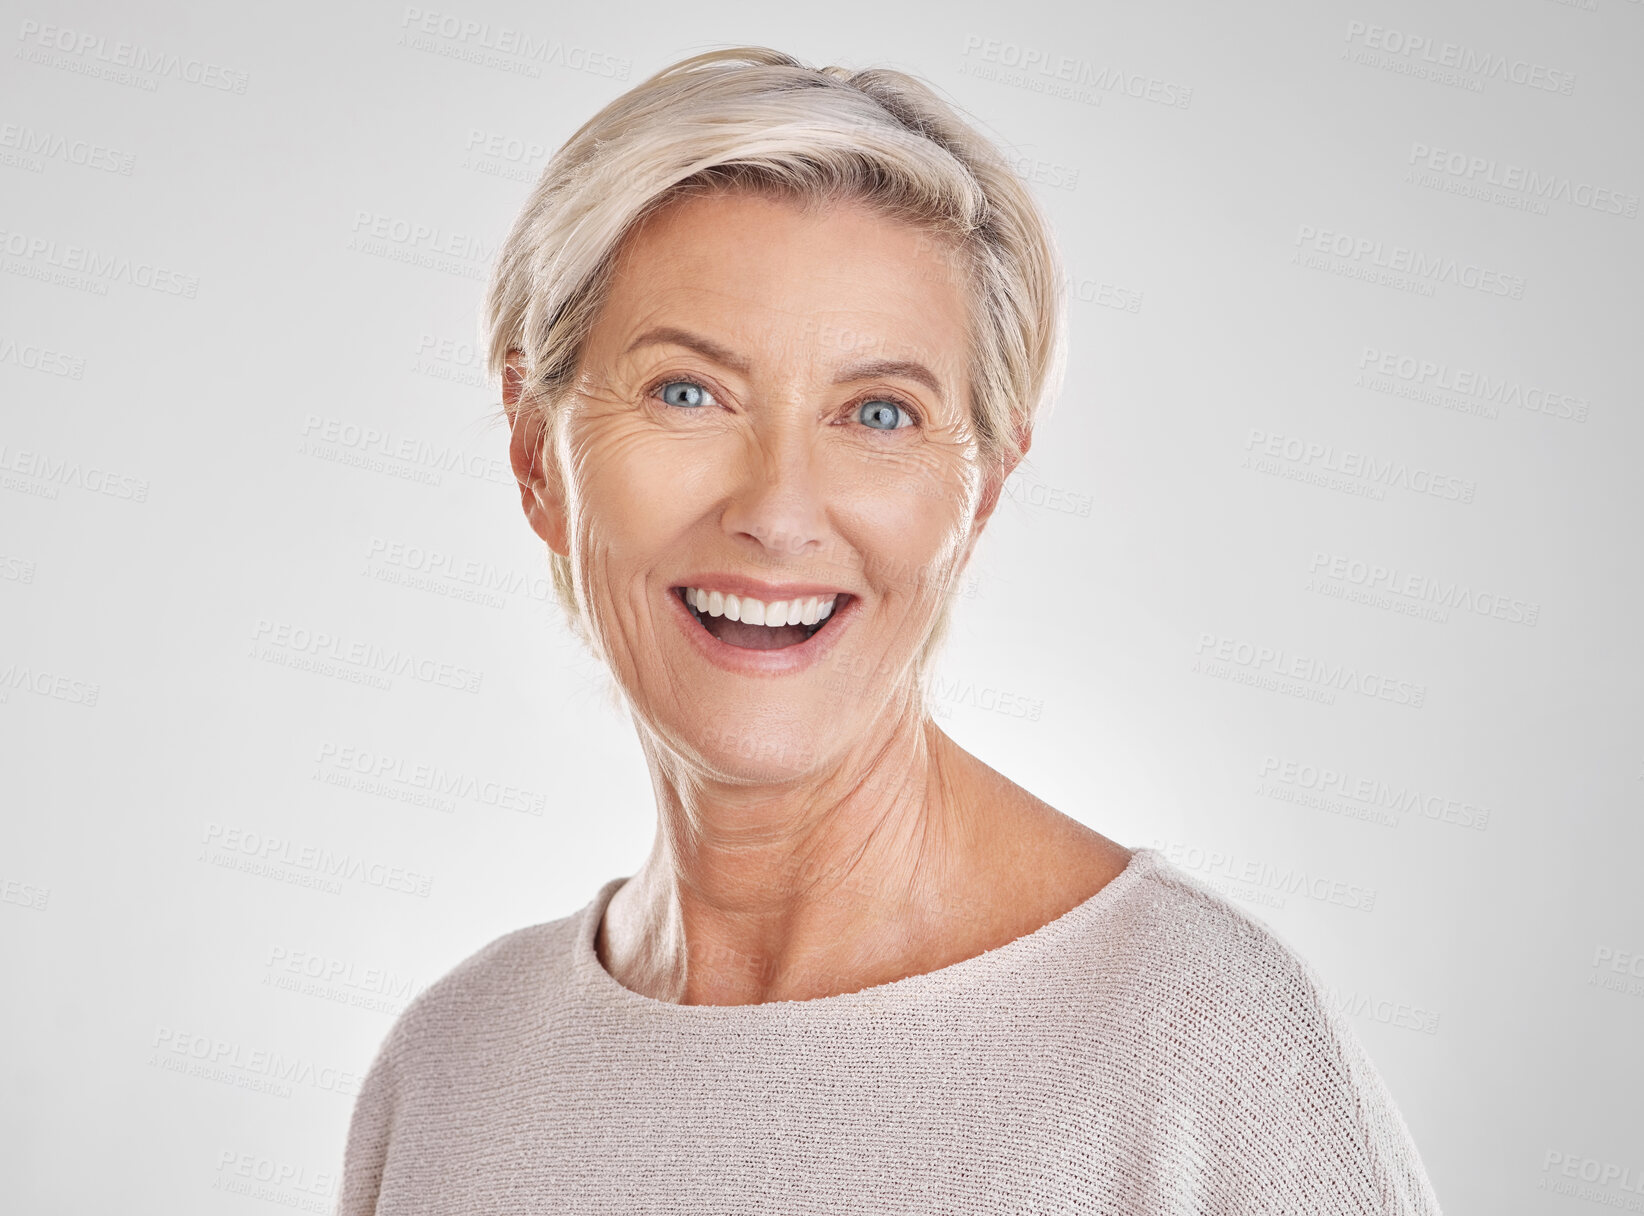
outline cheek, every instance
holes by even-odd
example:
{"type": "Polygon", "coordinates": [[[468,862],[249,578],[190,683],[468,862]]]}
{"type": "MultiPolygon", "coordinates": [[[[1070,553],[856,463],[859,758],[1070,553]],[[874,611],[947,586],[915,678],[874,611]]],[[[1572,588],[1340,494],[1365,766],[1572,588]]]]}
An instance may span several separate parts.
{"type": "Polygon", "coordinates": [[[874,593],[905,601],[935,595],[961,550],[967,531],[971,495],[965,469],[920,457],[893,453],[881,459],[857,462],[839,473],[838,519],[856,556],[855,562],[874,593]]]}
{"type": "Polygon", "coordinates": [[[642,432],[633,428],[611,428],[609,433],[591,435],[578,466],[577,486],[586,531],[607,560],[644,562],[670,546],[709,502],[709,489],[701,472],[702,453],[675,437],[642,432]]]}
{"type": "MultiPolygon", "coordinates": [[[[807,556],[774,553],[771,560],[795,573],[862,583],[870,591],[905,603],[936,595],[963,546],[974,507],[973,470],[959,451],[911,444],[900,451],[889,443],[880,449],[836,439],[815,450],[809,489],[818,499],[811,523],[821,544],[807,556]]],[[[608,578],[620,579],[623,568],[651,566],[662,554],[689,552],[686,535],[748,485],[749,465],[761,459],[738,434],[670,433],[620,418],[608,418],[583,430],[576,460],[576,484],[584,535],[583,550],[608,578]]]]}

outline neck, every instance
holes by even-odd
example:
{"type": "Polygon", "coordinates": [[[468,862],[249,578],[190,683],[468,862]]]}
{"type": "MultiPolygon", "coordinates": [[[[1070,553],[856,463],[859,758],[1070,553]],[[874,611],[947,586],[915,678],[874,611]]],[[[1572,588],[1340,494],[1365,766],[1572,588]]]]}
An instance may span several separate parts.
{"type": "Polygon", "coordinates": [[[985,843],[977,816],[991,785],[1003,781],[908,705],[870,732],[828,771],[773,783],[731,783],[684,770],[677,757],[645,739],[658,805],[658,831],[647,861],[611,900],[598,937],[602,961],[620,983],[649,997],[684,1004],[741,1004],[829,995],[913,974],[928,965],[930,945],[955,916],[955,894],[971,887],[985,843]]]}

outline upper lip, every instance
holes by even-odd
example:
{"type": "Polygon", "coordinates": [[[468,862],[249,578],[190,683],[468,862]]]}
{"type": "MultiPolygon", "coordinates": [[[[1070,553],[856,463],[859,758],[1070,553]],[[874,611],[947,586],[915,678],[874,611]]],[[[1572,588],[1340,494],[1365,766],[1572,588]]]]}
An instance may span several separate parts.
{"type": "Polygon", "coordinates": [[[820,584],[794,582],[777,584],[734,574],[702,574],[688,577],[675,585],[749,597],[767,604],[811,597],[848,596],[850,592],[820,584]]]}

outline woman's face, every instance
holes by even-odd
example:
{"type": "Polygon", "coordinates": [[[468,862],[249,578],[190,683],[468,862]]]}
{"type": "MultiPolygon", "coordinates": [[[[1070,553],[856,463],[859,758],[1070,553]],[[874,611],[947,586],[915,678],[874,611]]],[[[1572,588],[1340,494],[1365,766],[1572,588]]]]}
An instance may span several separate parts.
{"type": "Polygon", "coordinates": [[[918,229],[886,220],[853,202],[808,215],[794,204],[740,192],[677,201],[630,234],[604,306],[590,335],[557,439],[566,481],[549,489],[538,528],[556,551],[573,557],[594,637],[636,714],[679,755],[723,781],[776,781],[826,766],[854,747],[871,749],[885,709],[907,706],[914,659],[997,496],[997,481],[981,471],[968,411],[969,314],[965,284],[943,246],[918,229]],[[781,614],[781,627],[748,621],[781,614]]]}

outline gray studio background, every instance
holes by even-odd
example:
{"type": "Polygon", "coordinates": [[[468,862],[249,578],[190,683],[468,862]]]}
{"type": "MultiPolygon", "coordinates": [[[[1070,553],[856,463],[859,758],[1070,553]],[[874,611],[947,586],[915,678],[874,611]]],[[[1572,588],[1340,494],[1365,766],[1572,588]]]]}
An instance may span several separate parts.
{"type": "Polygon", "coordinates": [[[978,552],[937,688],[943,729],[1037,795],[1128,846],[1153,845],[1267,922],[1317,968],[1400,1102],[1448,1213],[1644,1211],[1644,915],[1641,911],[1640,492],[1641,2],[879,4],[582,6],[455,0],[449,5],[10,4],[0,25],[0,739],[0,929],[5,977],[0,1206],[13,1213],[330,1211],[354,1090],[395,1015],[418,990],[501,932],[569,914],[645,855],[654,805],[634,733],[557,616],[543,550],[524,523],[475,341],[482,276],[545,158],[604,102],[679,57],[725,43],[771,44],[814,62],[897,66],[932,79],[1004,141],[1052,214],[1068,265],[1072,349],[1066,385],[978,552]]]}

